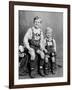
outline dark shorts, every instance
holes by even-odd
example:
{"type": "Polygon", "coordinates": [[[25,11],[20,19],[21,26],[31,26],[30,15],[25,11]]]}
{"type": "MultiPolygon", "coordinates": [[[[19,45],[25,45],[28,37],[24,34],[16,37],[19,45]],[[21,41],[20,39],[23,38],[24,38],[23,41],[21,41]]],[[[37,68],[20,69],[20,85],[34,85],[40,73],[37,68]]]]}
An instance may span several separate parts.
{"type": "Polygon", "coordinates": [[[47,47],[49,46],[44,47],[47,49],[48,53],[47,54],[52,57],[56,55],[55,54],[54,47],[52,46],[47,47]]]}
{"type": "Polygon", "coordinates": [[[38,46],[30,45],[30,47],[34,49],[36,51],[41,48],[38,46]]]}
{"type": "Polygon", "coordinates": [[[40,44],[39,46],[40,41],[37,41],[29,40],[29,44],[31,48],[33,48],[36,52],[39,48],[40,50],[40,44]]]}

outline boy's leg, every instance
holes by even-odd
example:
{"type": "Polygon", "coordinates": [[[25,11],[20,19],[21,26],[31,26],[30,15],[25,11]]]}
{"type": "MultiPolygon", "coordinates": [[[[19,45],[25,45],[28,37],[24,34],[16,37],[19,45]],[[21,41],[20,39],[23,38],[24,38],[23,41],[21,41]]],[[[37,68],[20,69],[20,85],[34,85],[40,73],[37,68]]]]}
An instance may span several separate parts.
{"type": "Polygon", "coordinates": [[[50,66],[49,60],[49,56],[48,54],[45,58],[45,74],[48,75],[49,74],[50,66]]]}
{"type": "Polygon", "coordinates": [[[42,51],[38,50],[37,49],[37,53],[40,55],[39,68],[39,72],[41,76],[44,76],[44,67],[43,69],[44,63],[44,53],[42,51]]]}
{"type": "Polygon", "coordinates": [[[33,52],[30,52],[31,57],[30,62],[30,75],[33,79],[35,76],[35,51],[31,51],[33,52]]]}
{"type": "Polygon", "coordinates": [[[52,61],[52,67],[51,68],[52,74],[55,74],[56,64],[56,59],[54,53],[52,53],[52,59],[51,57],[52,61]]]}

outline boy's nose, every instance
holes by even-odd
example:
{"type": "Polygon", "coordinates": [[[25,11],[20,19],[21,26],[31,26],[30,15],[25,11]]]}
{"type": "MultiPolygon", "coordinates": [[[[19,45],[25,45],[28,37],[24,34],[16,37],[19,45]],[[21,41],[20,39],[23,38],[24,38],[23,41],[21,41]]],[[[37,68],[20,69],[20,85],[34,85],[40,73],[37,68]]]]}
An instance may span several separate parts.
{"type": "Polygon", "coordinates": [[[35,24],[38,25],[38,23],[35,24]]]}

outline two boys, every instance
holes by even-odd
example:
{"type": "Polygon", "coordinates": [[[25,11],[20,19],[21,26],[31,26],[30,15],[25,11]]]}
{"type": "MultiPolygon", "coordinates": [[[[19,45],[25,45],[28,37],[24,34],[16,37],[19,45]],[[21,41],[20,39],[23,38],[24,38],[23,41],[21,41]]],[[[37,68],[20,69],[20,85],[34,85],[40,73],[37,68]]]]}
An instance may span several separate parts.
{"type": "MultiPolygon", "coordinates": [[[[39,72],[41,76],[43,76],[46,74],[48,74],[48,65],[49,61],[48,63],[49,57],[53,56],[52,57],[52,62],[54,63],[55,62],[54,57],[53,57],[55,53],[54,53],[52,53],[52,50],[53,49],[54,49],[54,51],[55,52],[56,52],[56,49],[55,49],[54,48],[56,47],[55,41],[52,37],[51,39],[52,35],[48,34],[50,33],[48,32],[47,31],[48,35],[47,33],[46,37],[44,40],[43,33],[41,27],[41,25],[42,21],[40,17],[36,16],[33,21],[34,26],[28,29],[27,33],[25,34],[24,41],[25,47],[27,48],[30,55],[31,56],[30,61],[30,75],[33,79],[35,76],[35,65],[36,53],[40,55],[41,59],[39,61],[39,72]],[[44,73],[44,61],[45,63],[45,74],[44,73]],[[51,48],[53,48],[51,49],[50,48],[51,45],[52,47],[51,48]],[[46,52],[46,56],[45,54],[46,52]],[[54,43],[51,43],[52,42],[54,43]]],[[[51,34],[52,34],[52,30],[51,30],[47,28],[48,30],[49,31],[50,31],[51,34]]],[[[52,71],[53,73],[53,70],[52,71]]]]}

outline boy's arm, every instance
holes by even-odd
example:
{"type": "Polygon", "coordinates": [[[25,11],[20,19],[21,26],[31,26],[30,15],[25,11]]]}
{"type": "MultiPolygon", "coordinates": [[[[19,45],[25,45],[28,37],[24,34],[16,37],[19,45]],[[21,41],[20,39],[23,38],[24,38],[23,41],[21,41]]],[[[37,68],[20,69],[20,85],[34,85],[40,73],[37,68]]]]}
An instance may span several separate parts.
{"type": "Polygon", "coordinates": [[[41,32],[41,40],[40,44],[41,50],[46,52],[47,54],[47,50],[45,48],[46,42],[45,38],[44,40],[43,32],[41,32]]]}
{"type": "Polygon", "coordinates": [[[56,53],[56,42],[53,38],[54,50],[56,53]]]}
{"type": "Polygon", "coordinates": [[[41,36],[40,47],[42,51],[44,47],[43,42],[44,41],[43,32],[41,30],[41,36]]]}
{"type": "Polygon", "coordinates": [[[29,50],[30,48],[28,40],[32,38],[31,32],[32,34],[31,29],[28,29],[28,30],[24,37],[24,40],[23,40],[26,48],[29,50]]]}
{"type": "Polygon", "coordinates": [[[46,38],[44,38],[43,43],[43,51],[44,49],[45,53],[48,53],[47,49],[45,48],[46,46],[46,38]]]}

